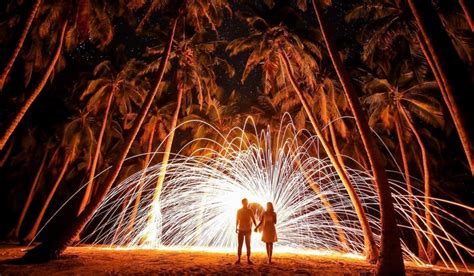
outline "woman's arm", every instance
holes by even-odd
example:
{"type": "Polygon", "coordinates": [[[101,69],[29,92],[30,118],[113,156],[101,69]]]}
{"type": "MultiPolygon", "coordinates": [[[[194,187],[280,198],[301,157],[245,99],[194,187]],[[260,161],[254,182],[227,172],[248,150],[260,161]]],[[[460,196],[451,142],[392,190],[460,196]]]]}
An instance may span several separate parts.
{"type": "Polygon", "coordinates": [[[260,227],[263,222],[264,217],[263,214],[260,218],[259,224],[256,226],[255,230],[256,230],[260,227]]]}

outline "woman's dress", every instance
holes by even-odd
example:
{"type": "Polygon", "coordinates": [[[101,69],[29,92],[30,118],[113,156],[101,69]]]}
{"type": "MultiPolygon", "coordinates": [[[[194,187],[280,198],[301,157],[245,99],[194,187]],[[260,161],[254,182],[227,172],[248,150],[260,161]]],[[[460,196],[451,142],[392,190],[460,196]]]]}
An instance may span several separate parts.
{"type": "Polygon", "coordinates": [[[266,243],[270,243],[277,242],[277,235],[275,226],[276,220],[276,213],[271,213],[265,212],[262,217],[263,217],[263,225],[262,229],[263,229],[262,237],[262,241],[266,243]]]}

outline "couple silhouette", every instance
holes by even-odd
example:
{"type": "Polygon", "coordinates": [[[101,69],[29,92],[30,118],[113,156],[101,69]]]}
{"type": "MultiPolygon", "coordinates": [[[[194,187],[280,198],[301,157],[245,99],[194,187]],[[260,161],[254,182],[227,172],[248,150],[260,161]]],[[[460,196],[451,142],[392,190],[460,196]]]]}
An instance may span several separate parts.
{"type": "Polygon", "coordinates": [[[235,264],[240,264],[243,244],[244,240],[246,245],[247,253],[247,264],[254,264],[250,259],[251,251],[251,242],[252,226],[255,225],[255,232],[262,231],[262,241],[266,243],[266,248],[268,263],[272,264],[273,243],[277,241],[277,235],[275,225],[277,221],[277,216],[274,210],[272,202],[267,202],[267,208],[260,217],[259,224],[256,223],[253,212],[249,207],[248,201],[245,197],[242,201],[242,208],[237,211],[236,224],[236,232],[238,235],[238,259],[235,264]]]}

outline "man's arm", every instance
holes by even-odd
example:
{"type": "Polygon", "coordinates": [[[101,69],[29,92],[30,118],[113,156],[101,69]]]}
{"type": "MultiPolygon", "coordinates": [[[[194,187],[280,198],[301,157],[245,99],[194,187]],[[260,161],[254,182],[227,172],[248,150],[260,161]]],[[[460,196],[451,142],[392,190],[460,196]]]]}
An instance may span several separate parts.
{"type": "Polygon", "coordinates": [[[236,218],[236,228],[235,229],[236,233],[238,233],[238,229],[239,219],[239,211],[237,211],[236,218]]]}

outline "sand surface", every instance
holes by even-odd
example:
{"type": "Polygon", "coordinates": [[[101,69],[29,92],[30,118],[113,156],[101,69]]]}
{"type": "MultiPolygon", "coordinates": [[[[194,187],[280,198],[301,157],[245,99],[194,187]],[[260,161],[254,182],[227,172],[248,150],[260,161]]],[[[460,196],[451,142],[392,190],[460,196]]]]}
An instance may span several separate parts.
{"type": "MultiPolygon", "coordinates": [[[[223,253],[175,250],[113,250],[101,248],[79,247],[68,248],[61,259],[41,264],[18,265],[11,261],[23,256],[25,247],[9,245],[0,245],[0,275],[23,275],[90,274],[126,274],[203,275],[213,274],[224,275],[240,275],[244,274],[257,275],[372,275],[374,267],[361,260],[345,258],[338,256],[321,256],[294,254],[275,252],[274,264],[268,266],[264,253],[258,252],[252,255],[253,265],[248,265],[245,261],[238,265],[234,264],[236,257],[231,253],[223,253]]],[[[416,268],[408,266],[407,271],[409,275],[440,275],[451,274],[450,272],[437,267],[423,268],[416,268]]]]}

